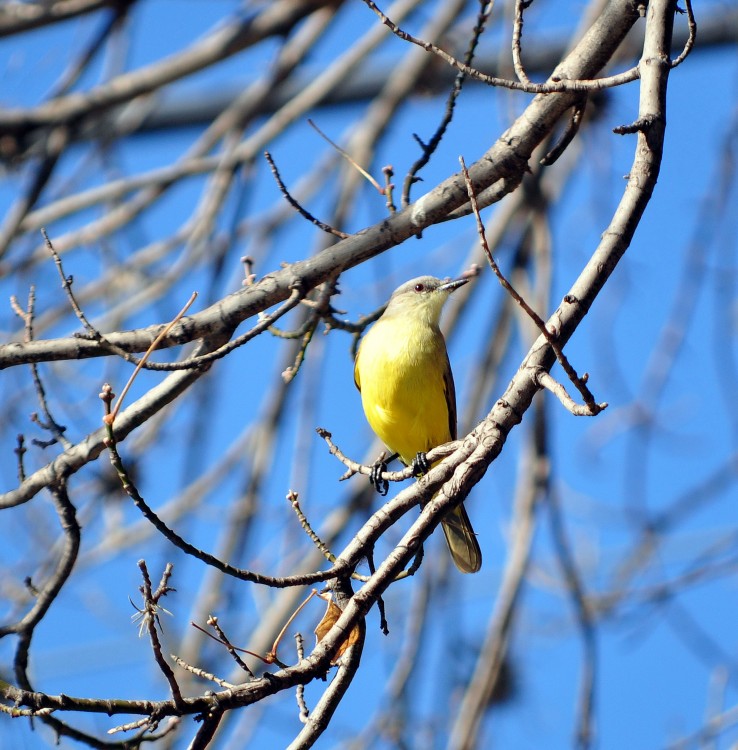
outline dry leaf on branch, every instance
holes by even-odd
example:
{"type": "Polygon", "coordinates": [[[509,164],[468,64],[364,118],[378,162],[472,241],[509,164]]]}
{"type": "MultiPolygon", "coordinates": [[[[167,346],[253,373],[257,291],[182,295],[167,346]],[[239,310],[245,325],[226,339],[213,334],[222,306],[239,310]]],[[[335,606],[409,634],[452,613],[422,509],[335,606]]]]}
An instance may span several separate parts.
{"type": "MultiPolygon", "coordinates": [[[[335,603],[328,592],[317,594],[323,599],[328,602],[326,612],[314,631],[317,639],[317,643],[320,643],[342,614],[342,610],[335,603]]],[[[345,640],[341,644],[331,661],[331,665],[335,665],[349,647],[356,643],[359,638],[360,632],[357,624],[352,629],[345,640]]]]}

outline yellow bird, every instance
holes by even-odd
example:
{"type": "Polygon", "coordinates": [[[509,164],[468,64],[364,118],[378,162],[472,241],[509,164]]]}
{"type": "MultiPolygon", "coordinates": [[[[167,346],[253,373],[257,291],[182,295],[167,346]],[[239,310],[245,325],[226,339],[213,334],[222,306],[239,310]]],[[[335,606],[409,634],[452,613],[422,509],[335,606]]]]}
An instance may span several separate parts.
{"type": "MultiPolygon", "coordinates": [[[[407,465],[413,465],[421,455],[437,446],[455,439],[457,435],[455,388],[444,338],[439,327],[442,308],[450,293],[467,282],[465,278],[444,281],[431,276],[422,276],[406,282],[393,293],[384,313],[370,329],[361,342],[355,361],[354,378],[361,395],[363,408],[370,426],[383,443],[407,465]]],[[[444,516],[442,527],[454,562],[460,571],[471,574],[481,568],[481,551],[469,519],[462,504],[444,516]]]]}

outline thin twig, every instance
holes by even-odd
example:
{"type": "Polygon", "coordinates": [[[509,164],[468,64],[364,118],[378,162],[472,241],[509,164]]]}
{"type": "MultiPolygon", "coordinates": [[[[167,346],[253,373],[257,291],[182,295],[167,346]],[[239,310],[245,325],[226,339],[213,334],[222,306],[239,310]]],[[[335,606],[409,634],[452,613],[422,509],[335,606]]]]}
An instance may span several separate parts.
{"type": "Polygon", "coordinates": [[[583,94],[579,101],[573,105],[571,116],[564,132],[556,143],[539,162],[543,166],[551,166],[557,161],[576,136],[582,123],[588,99],[586,94],[583,94]]]}
{"type": "MultiPolygon", "coordinates": [[[[299,715],[298,717],[301,723],[306,724],[310,714],[305,699],[305,688],[304,684],[298,684],[296,688],[296,699],[299,711],[299,715]]],[[[304,642],[300,633],[295,633],[296,651],[299,663],[304,657],[304,642]]]]}
{"type": "Polygon", "coordinates": [[[376,179],[363,168],[344,150],[333,141],[317,126],[313,120],[309,119],[307,121],[310,126],[339,153],[381,194],[385,196],[385,189],[378,183],[376,179]]]}
{"type": "Polygon", "coordinates": [[[201,368],[217,360],[221,359],[234,350],[241,347],[263,332],[271,329],[274,323],[304,300],[303,293],[299,287],[294,287],[289,298],[285,300],[283,304],[272,313],[259,316],[259,322],[248,331],[209,353],[172,363],[146,363],[147,369],[162,371],[172,371],[201,368]]]}
{"type": "Polygon", "coordinates": [[[550,332],[542,319],[530,306],[514,288],[502,273],[493,256],[486,240],[486,235],[479,211],[472,183],[463,158],[459,157],[472,209],[475,216],[477,228],[481,243],[490,265],[504,289],[513,297],[535,324],[553,350],[559,362],[572,382],[582,395],[588,410],[587,415],[596,415],[608,404],[597,404],[586,385],[586,379],[580,378],[567,359],[556,339],[555,335],[550,332]]]}
{"type": "MultiPolygon", "coordinates": [[[[537,371],[535,377],[539,385],[554,394],[566,409],[572,414],[576,416],[594,416],[608,406],[608,402],[597,403],[598,411],[593,412],[587,404],[577,404],[567,392],[564,386],[553,378],[547,371],[541,369],[537,371]]],[[[588,374],[584,373],[581,378],[582,382],[586,382],[588,378],[588,374]]]]}
{"type": "MultiPolygon", "coordinates": [[[[61,444],[65,450],[72,447],[72,443],[65,436],[66,427],[58,423],[51,414],[48,404],[45,388],[41,379],[37,363],[29,363],[35,390],[42,411],[44,415],[44,421],[35,414],[31,414],[31,419],[43,429],[48,431],[53,435],[53,439],[49,441],[32,440],[35,444],[46,449],[57,442],[61,444]]],[[[30,285],[26,310],[22,309],[15,296],[10,297],[11,308],[24,321],[24,343],[31,343],[34,339],[35,299],[35,285],[30,285]]]]}
{"type": "Polygon", "coordinates": [[[250,678],[254,679],[255,675],[245,662],[240,657],[237,652],[236,648],[230,641],[220,626],[217,617],[211,615],[207,620],[207,624],[215,630],[221,643],[225,645],[230,655],[238,665],[250,678]]]}
{"type": "Polygon", "coordinates": [[[298,493],[293,490],[289,490],[286,497],[294,511],[302,528],[324,557],[331,563],[335,563],[336,558],[325,543],[324,543],[313,529],[300,507],[298,493]]]}
{"type": "Polygon", "coordinates": [[[155,363],[146,361],[139,364],[145,369],[155,371],[172,371],[191,370],[203,368],[213,362],[223,358],[232,351],[243,346],[258,335],[270,329],[276,321],[303,301],[303,294],[298,287],[294,287],[290,296],[279,308],[272,313],[259,316],[259,322],[248,331],[216,349],[205,354],[195,356],[175,362],[155,363]]]}
{"type": "MultiPolygon", "coordinates": [[[[145,517],[160,533],[174,545],[189,555],[235,578],[280,588],[313,584],[333,578],[340,574],[349,575],[348,564],[339,562],[329,570],[291,576],[279,577],[268,576],[233,566],[204,551],[197,548],[168,527],[146,502],[137,489],[123,463],[118,451],[114,433],[110,424],[106,424],[107,436],[104,443],[108,450],[111,462],[118,475],[122,487],[145,517]]],[[[99,395],[105,406],[106,412],[110,413],[110,404],[115,396],[107,383],[99,395]]]]}
{"type": "Polygon", "coordinates": [[[211,704],[207,711],[202,716],[202,722],[195,735],[186,750],[205,750],[210,747],[225,712],[225,710],[219,707],[217,696],[211,695],[211,704]]]}
{"type": "Polygon", "coordinates": [[[48,486],[64,537],[64,545],[51,574],[37,590],[34,589],[34,602],[29,611],[17,622],[0,626],[0,638],[11,633],[21,635],[15,657],[15,665],[27,663],[28,658],[27,648],[30,648],[30,637],[36,627],[44,617],[71,575],[78,557],[81,541],[81,527],[76,514],[76,509],[69,496],[65,481],[58,480],[48,486]]]}
{"type": "Polygon", "coordinates": [[[109,351],[132,363],[140,364],[138,359],[120,347],[108,341],[89,321],[80,306],[72,289],[73,277],[65,273],[61,258],[50,239],[45,228],[41,227],[41,232],[46,246],[54,261],[61,279],[64,291],[76,316],[83,326],[92,340],[109,351]]]}
{"type": "MultiPolygon", "coordinates": [[[[466,73],[460,70],[456,75],[452,89],[447,98],[445,114],[428,143],[423,143],[416,135],[416,139],[422,150],[422,154],[413,164],[408,171],[404,180],[402,198],[402,205],[407,206],[410,201],[410,189],[413,184],[418,181],[417,173],[427,164],[443,138],[453,118],[456,103],[466,79],[466,73]]],[[[464,64],[470,66],[473,60],[481,36],[494,6],[494,0],[480,0],[480,8],[464,59],[464,64]]]]}
{"type": "MultiPolygon", "coordinates": [[[[383,597],[379,595],[376,601],[380,618],[380,630],[385,636],[389,635],[389,629],[386,614],[386,610],[383,597]]],[[[367,550],[366,555],[367,563],[371,576],[375,575],[376,569],[374,558],[374,547],[373,545],[367,550]]]]}
{"type": "Polygon", "coordinates": [[[519,79],[523,84],[530,85],[531,82],[526,73],[521,58],[521,43],[523,24],[523,16],[524,10],[530,6],[532,0],[516,0],[513,26],[512,43],[512,49],[513,65],[515,72],[519,79]]]}
{"type": "Polygon", "coordinates": [[[179,666],[199,678],[211,681],[225,689],[233,689],[238,686],[234,684],[217,677],[217,676],[202,669],[189,664],[179,657],[173,654],[170,654],[170,658],[179,666]]]}
{"type": "Polygon", "coordinates": [[[315,217],[299,204],[297,200],[292,197],[281,178],[279,171],[269,151],[265,151],[264,155],[281,192],[290,205],[298,211],[303,217],[323,231],[343,239],[351,236],[319,220],[315,217]]]}
{"type": "Polygon", "coordinates": [[[386,197],[386,205],[390,215],[394,214],[396,211],[396,207],[393,199],[394,185],[391,180],[394,175],[394,168],[390,165],[386,165],[382,170],[385,180],[384,192],[386,197]]]}
{"type": "Polygon", "coordinates": [[[632,82],[640,77],[640,69],[637,65],[621,73],[597,79],[560,79],[552,78],[549,82],[541,84],[523,83],[488,75],[462,62],[430,42],[415,37],[400,28],[383,13],[372,0],[363,0],[366,5],[377,14],[381,21],[398,37],[436,55],[453,67],[478,81],[491,85],[533,94],[539,94],[593,91],[610,88],[632,82]]]}
{"type": "MultiPolygon", "coordinates": [[[[135,729],[144,729],[145,741],[149,743],[155,742],[176,730],[180,724],[180,718],[177,716],[171,716],[168,720],[167,724],[163,731],[154,734],[151,730],[159,723],[150,717],[146,717],[142,719],[108,729],[107,734],[131,731],[135,729]]],[[[131,746],[138,744],[143,744],[140,738],[129,738],[124,745],[131,746]]]]}
{"type": "Polygon", "coordinates": [[[697,32],[697,26],[694,15],[691,0],[684,0],[686,10],[688,25],[688,36],[683,49],[679,56],[672,61],[671,67],[674,68],[681,64],[691,52],[695,44],[697,32]]]}
{"type": "MultiPolygon", "coordinates": [[[[374,472],[374,467],[361,464],[349,459],[332,440],[332,434],[323,428],[317,426],[316,431],[319,436],[324,439],[329,448],[330,453],[348,468],[348,472],[340,477],[341,482],[356,474],[371,476],[374,472]]],[[[462,441],[451,441],[434,448],[426,454],[430,465],[452,454],[460,445],[462,441]]],[[[392,472],[382,472],[380,476],[382,480],[399,482],[416,476],[415,471],[411,465],[401,470],[392,472]]]]}
{"type": "Polygon", "coordinates": [[[355,343],[352,347],[352,355],[355,359],[356,348],[359,338],[366,328],[381,317],[387,307],[386,302],[373,312],[367,315],[359,317],[355,323],[337,318],[333,315],[324,316],[324,322],[327,331],[333,328],[342,330],[351,333],[355,335],[355,343]]]}
{"type": "Polygon", "coordinates": [[[307,597],[303,601],[293,612],[283,626],[277,635],[274,641],[270,652],[273,657],[275,662],[284,667],[277,659],[276,654],[278,646],[287,629],[311,599],[319,594],[314,588],[307,597]]]}
{"type": "Polygon", "coordinates": [[[167,584],[172,571],[172,564],[168,563],[162,576],[161,581],[156,591],[152,592],[149,574],[144,560],[139,560],[138,565],[143,577],[143,584],[140,589],[144,602],[144,609],[140,610],[142,625],[148,632],[155,660],[161,671],[169,683],[173,701],[180,710],[184,709],[185,703],[175,676],[171,668],[164,658],[157,630],[157,625],[161,628],[159,613],[163,608],[159,604],[160,598],[173,590],[167,584]]]}
{"type": "Polygon", "coordinates": [[[302,339],[293,363],[282,372],[281,376],[286,383],[290,383],[295,378],[304,362],[308,346],[312,340],[319,320],[319,316],[312,316],[309,322],[307,329],[303,335],[302,339]]]}
{"type": "Polygon", "coordinates": [[[125,397],[136,377],[148,359],[151,354],[158,346],[161,341],[184,315],[189,308],[194,302],[197,297],[197,292],[193,292],[191,296],[186,304],[169,324],[165,326],[149,347],[137,365],[121,393],[115,406],[110,413],[105,415],[104,421],[109,425],[113,424],[125,397]]]}
{"type": "Polygon", "coordinates": [[[16,448],[14,449],[17,459],[17,475],[20,484],[25,480],[26,476],[24,461],[24,457],[27,450],[25,446],[25,438],[23,434],[19,433],[16,438],[16,448]]]}

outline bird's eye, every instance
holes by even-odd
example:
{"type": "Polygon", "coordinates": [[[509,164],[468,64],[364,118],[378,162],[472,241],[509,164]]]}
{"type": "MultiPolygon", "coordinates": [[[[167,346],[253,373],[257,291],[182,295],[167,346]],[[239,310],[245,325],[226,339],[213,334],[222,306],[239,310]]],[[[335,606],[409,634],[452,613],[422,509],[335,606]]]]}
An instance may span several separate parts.
{"type": "Polygon", "coordinates": [[[425,285],[421,283],[415,284],[414,291],[419,293],[424,291],[425,289],[425,285]]]}

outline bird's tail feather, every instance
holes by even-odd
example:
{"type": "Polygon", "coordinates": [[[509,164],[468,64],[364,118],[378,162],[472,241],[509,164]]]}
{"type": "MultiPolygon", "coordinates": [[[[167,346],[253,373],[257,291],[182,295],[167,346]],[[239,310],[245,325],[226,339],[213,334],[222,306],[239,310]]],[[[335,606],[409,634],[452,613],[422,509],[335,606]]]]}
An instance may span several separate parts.
{"type": "Polygon", "coordinates": [[[442,522],[443,531],[453,560],[457,568],[464,573],[475,573],[481,568],[482,560],[481,550],[477,541],[475,533],[463,504],[455,508],[446,515],[442,522]]]}

